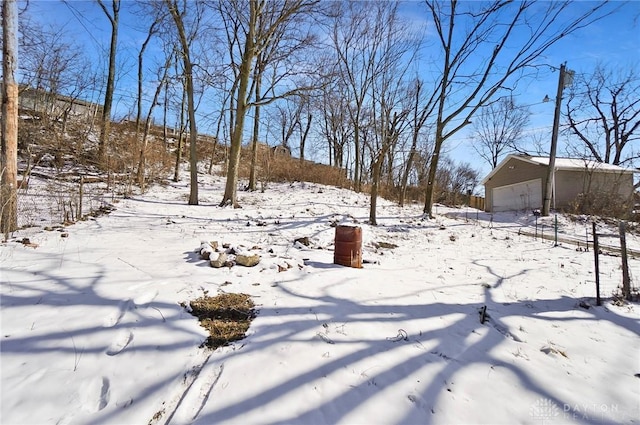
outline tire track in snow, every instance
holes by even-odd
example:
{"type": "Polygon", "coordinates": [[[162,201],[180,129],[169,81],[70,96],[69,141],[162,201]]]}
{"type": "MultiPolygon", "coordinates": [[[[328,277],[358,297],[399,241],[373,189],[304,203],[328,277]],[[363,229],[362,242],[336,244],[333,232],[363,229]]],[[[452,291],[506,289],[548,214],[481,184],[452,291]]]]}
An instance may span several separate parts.
{"type": "Polygon", "coordinates": [[[210,394],[220,377],[224,368],[224,364],[217,366],[214,364],[209,365],[209,360],[212,354],[208,354],[204,360],[199,363],[194,364],[183,376],[183,380],[176,392],[174,396],[167,401],[162,401],[162,406],[148,423],[148,425],[155,425],[162,423],[165,425],[190,423],[196,418],[206,403],[210,394]]]}
{"type": "Polygon", "coordinates": [[[167,423],[180,424],[190,423],[194,421],[203,409],[208,399],[211,392],[219,380],[224,369],[224,364],[218,365],[207,361],[190,389],[186,392],[174,413],[167,423]]]}

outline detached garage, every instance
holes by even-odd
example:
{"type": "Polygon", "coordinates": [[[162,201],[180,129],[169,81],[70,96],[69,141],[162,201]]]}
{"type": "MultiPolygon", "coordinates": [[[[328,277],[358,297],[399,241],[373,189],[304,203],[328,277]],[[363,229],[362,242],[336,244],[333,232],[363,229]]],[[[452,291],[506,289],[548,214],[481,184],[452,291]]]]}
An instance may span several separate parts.
{"type": "MultiPolygon", "coordinates": [[[[481,181],[485,188],[485,211],[493,212],[542,209],[544,190],[546,183],[549,157],[536,157],[524,155],[509,155],[481,181]]],[[[627,169],[617,166],[582,159],[564,158],[556,158],[554,193],[552,197],[552,208],[570,210],[578,199],[588,194],[594,195],[603,194],[623,202],[631,201],[633,193],[633,170],[627,169]]]]}
{"type": "Polygon", "coordinates": [[[493,189],[493,211],[527,210],[539,208],[543,201],[542,188],[542,180],[540,178],[518,183],[498,187],[493,189]]]}

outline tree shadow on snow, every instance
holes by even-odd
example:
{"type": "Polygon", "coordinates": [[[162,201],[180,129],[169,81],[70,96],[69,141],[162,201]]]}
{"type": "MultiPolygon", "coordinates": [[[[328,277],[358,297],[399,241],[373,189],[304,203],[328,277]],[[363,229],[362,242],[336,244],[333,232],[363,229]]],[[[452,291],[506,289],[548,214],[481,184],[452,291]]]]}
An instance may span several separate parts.
{"type": "MultiPolygon", "coordinates": [[[[191,350],[203,341],[203,334],[198,327],[192,325],[194,318],[176,303],[167,303],[156,299],[157,293],[152,282],[135,296],[126,297],[127,291],[123,291],[123,297],[111,298],[100,293],[107,273],[102,266],[94,265],[94,271],[88,276],[64,277],[65,268],[19,270],[14,268],[0,269],[3,279],[0,303],[4,318],[12,318],[12,333],[4,326],[1,343],[3,368],[19,364],[20,370],[12,369],[13,379],[24,373],[21,379],[28,381],[33,368],[41,365],[41,357],[31,360],[30,355],[48,355],[51,362],[38,372],[38,386],[53,387],[64,384],[63,391],[76,400],[86,398],[82,389],[87,380],[100,377],[86,374],[104,373],[102,387],[103,395],[109,392],[109,370],[115,369],[125,353],[144,359],[145,353],[165,353],[169,356],[177,350],[191,350]],[[15,326],[18,319],[24,319],[23,327],[15,326]],[[65,376],[68,382],[57,382],[60,376],[65,376]]],[[[178,366],[170,368],[163,366],[163,372],[135,387],[135,393],[124,394],[128,400],[99,400],[99,410],[90,416],[93,423],[123,423],[122,414],[128,411],[122,407],[133,409],[147,408],[149,420],[156,412],[161,400],[167,399],[173,394],[169,390],[182,380],[188,371],[178,366]]],[[[76,412],[68,411],[68,406],[60,406],[58,422],[67,423],[76,412]]],[[[38,258],[39,252],[34,250],[32,261],[46,263],[48,257],[38,258]]],[[[133,279],[122,288],[146,285],[133,279]]],[[[73,269],[72,260],[65,259],[65,266],[73,269]]],[[[84,406],[79,404],[77,411],[85,415],[84,406]]]]}
{"type": "MultiPolygon", "coordinates": [[[[374,338],[359,337],[348,332],[331,337],[326,331],[327,345],[318,350],[339,352],[342,344],[348,353],[318,360],[317,367],[275,384],[256,395],[247,396],[236,404],[217,407],[213,396],[203,415],[197,418],[196,423],[241,422],[247,413],[258,411],[265,405],[283,403],[286,398],[299,393],[299,397],[309,397],[309,384],[321,385],[319,378],[361,369],[362,362],[396,351],[396,363],[387,367],[378,365],[362,372],[354,384],[331,397],[324,396],[318,406],[301,412],[302,406],[296,406],[297,415],[275,423],[287,424],[334,423],[348,421],[352,412],[381,397],[382,390],[407,385],[401,382],[408,376],[415,380],[415,390],[399,394],[393,391],[385,393],[384,402],[394,406],[403,402],[404,417],[395,422],[408,424],[440,422],[451,419],[437,406],[458,390],[468,393],[483,392],[483,388],[454,388],[453,384],[467,369],[486,368],[487,378],[491,373],[514,380],[536,399],[555,406],[565,415],[583,417],[581,407],[562,397],[557,389],[544,386],[536,376],[537,372],[525,359],[517,359],[520,345],[525,342],[506,320],[522,317],[544,321],[582,320],[586,322],[605,320],[639,335],[637,321],[597,309],[587,310],[585,318],[575,318],[576,300],[565,296],[556,299],[527,300],[504,304],[494,301],[493,291],[499,290],[504,280],[528,273],[526,269],[509,277],[500,276],[488,269],[496,278],[495,283],[484,288],[477,302],[457,303],[429,302],[410,305],[398,305],[393,303],[361,304],[348,299],[329,295],[314,297],[287,288],[286,284],[278,285],[278,289],[288,295],[313,303],[313,307],[261,307],[259,318],[277,317],[244,341],[243,349],[215,359],[222,362],[231,357],[278,349],[282,344],[297,343],[334,326],[334,332],[341,324],[350,328],[377,326],[380,332],[394,330],[390,333],[374,338]],[[408,321],[425,324],[424,328],[408,334],[401,329],[395,335],[395,329],[406,325],[408,321]],[[505,345],[513,350],[514,361],[509,361],[497,353],[505,345]],[[485,324],[480,323],[479,312],[486,308],[488,314],[485,324]]],[[[588,422],[614,425],[617,420],[592,416],[588,422]]],[[[509,394],[500,394],[502,400],[492,400],[508,410],[509,394]]],[[[530,412],[518,412],[519,417],[535,421],[549,418],[529,416],[530,412]]],[[[485,422],[489,419],[478,418],[478,422],[485,422]]],[[[426,288],[423,293],[428,294],[432,289],[426,288]]]]}

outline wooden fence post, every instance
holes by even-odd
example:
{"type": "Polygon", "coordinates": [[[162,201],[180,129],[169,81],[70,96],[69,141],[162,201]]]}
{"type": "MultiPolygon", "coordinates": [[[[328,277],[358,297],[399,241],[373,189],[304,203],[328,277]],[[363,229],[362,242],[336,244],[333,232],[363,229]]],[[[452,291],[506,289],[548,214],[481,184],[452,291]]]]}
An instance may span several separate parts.
{"type": "Polygon", "coordinates": [[[596,302],[597,306],[601,305],[600,291],[599,268],[599,255],[598,240],[598,236],[596,230],[596,223],[592,221],[593,235],[593,246],[595,265],[595,271],[596,293],[596,302]]]}
{"type": "Polygon", "coordinates": [[[626,300],[631,301],[630,279],[628,265],[628,259],[626,245],[625,223],[622,220],[619,224],[620,240],[621,247],[622,267],[622,273],[623,277],[622,290],[623,296],[626,300]]]}

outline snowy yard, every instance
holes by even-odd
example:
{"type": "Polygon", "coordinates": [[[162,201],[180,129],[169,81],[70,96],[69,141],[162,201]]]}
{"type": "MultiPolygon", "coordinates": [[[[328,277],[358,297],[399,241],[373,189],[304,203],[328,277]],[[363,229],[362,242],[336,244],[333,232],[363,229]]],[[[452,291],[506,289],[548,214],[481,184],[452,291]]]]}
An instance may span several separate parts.
{"type": "MultiPolygon", "coordinates": [[[[595,306],[594,252],[525,235],[535,224],[532,217],[507,214],[491,217],[485,213],[438,207],[435,220],[421,220],[421,206],[401,207],[379,200],[378,227],[367,226],[368,196],[340,189],[304,183],[270,185],[265,193],[239,193],[242,209],[218,208],[225,182],[219,177],[201,175],[200,206],[187,206],[187,179],[117,203],[113,213],[75,224],[62,232],[25,229],[0,247],[1,357],[1,424],[221,424],[484,424],[640,423],[640,306],[615,302],[611,295],[621,281],[620,256],[600,256],[603,306],[595,306]],[[179,303],[222,292],[250,294],[258,312],[245,339],[214,351],[199,348],[207,333],[179,303]],[[214,269],[196,253],[202,241],[217,241],[241,248],[255,248],[262,258],[257,266],[214,269]],[[357,269],[333,265],[334,223],[362,226],[364,267],[357,269]],[[309,237],[310,247],[292,243],[299,237],[309,237]],[[397,248],[376,248],[383,241],[397,248]],[[481,324],[480,313],[486,308],[486,321],[481,324]],[[31,245],[18,242],[28,236],[31,245]]],[[[591,225],[559,218],[561,236],[586,239],[591,225]]],[[[640,258],[630,258],[631,280],[640,275],[640,258]]],[[[537,223],[550,233],[552,217],[537,223]]],[[[640,248],[636,236],[628,235],[630,247],[640,248]]]]}

